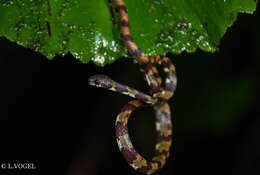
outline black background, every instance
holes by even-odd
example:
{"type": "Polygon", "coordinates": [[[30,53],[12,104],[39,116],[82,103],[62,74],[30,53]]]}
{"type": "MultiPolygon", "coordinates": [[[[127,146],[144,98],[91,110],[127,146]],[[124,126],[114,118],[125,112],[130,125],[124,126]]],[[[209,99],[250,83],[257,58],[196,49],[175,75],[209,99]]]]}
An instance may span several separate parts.
{"type": "MultiPolygon", "coordinates": [[[[122,106],[131,99],[123,95],[89,86],[86,79],[93,74],[106,74],[118,81],[146,92],[146,85],[136,65],[132,64],[131,59],[124,58],[104,68],[98,67],[91,63],[87,64],[82,64],[71,55],[67,55],[63,58],[58,56],[53,60],[48,60],[43,56],[9,41],[4,38],[0,38],[0,163],[19,163],[32,162],[37,166],[36,170],[0,170],[0,175],[19,174],[60,174],[75,175],[119,173],[124,174],[137,174],[128,165],[123,158],[117,147],[114,132],[114,125],[115,119],[122,106]]],[[[169,55],[176,66],[179,80],[175,97],[171,101],[171,106],[177,125],[177,143],[166,166],[161,170],[159,174],[260,174],[260,126],[259,103],[260,36],[260,17],[259,8],[254,15],[239,14],[237,21],[228,30],[221,42],[220,50],[214,54],[198,51],[192,54],[169,55]],[[241,84],[241,79],[248,83],[249,88],[248,99],[243,105],[232,107],[240,98],[234,97],[230,103],[225,103],[232,95],[233,91],[232,87],[248,86],[246,82],[241,84]],[[231,87],[226,96],[224,95],[215,100],[219,88],[225,91],[227,82],[231,87]],[[235,118],[229,121],[228,117],[222,120],[221,116],[225,116],[225,111],[234,114],[235,118]],[[209,97],[213,102],[210,110],[207,106],[209,97]],[[219,125],[227,121],[226,125],[219,125]]],[[[131,136],[136,147],[147,157],[151,157],[154,145],[155,136],[153,110],[146,108],[135,113],[129,125],[131,136]]],[[[233,94],[245,93],[242,88],[241,92],[233,94]]]]}

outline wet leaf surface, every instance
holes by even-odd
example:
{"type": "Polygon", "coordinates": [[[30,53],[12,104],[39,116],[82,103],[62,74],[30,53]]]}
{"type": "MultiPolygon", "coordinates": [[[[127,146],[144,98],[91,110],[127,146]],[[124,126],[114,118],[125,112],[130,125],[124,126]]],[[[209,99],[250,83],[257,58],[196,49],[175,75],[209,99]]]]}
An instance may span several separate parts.
{"type": "MultiPolygon", "coordinates": [[[[0,9],[0,36],[4,36],[10,40],[41,53],[50,59],[54,58],[56,54],[64,55],[70,52],[83,63],[87,63],[91,60],[96,64],[102,66],[113,62],[117,59],[126,55],[125,51],[120,41],[118,29],[116,22],[116,14],[110,5],[108,1],[94,0],[46,0],[40,0],[36,1],[28,0],[21,1],[17,0],[1,0],[0,9]]],[[[132,34],[135,41],[146,54],[151,55],[163,55],[169,52],[177,54],[184,51],[193,52],[199,48],[208,52],[213,52],[217,50],[221,38],[225,33],[227,29],[235,20],[239,12],[248,13],[253,13],[256,7],[256,1],[252,0],[166,0],[125,0],[128,9],[132,34]]]]}

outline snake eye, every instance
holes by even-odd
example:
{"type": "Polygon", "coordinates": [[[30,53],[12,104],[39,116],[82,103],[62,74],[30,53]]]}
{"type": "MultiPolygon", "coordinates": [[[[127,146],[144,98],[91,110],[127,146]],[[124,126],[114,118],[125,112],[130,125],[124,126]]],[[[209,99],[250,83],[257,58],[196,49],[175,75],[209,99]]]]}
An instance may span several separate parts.
{"type": "Polygon", "coordinates": [[[90,77],[89,76],[88,82],[90,85],[100,87],[107,88],[111,88],[112,86],[112,82],[111,78],[107,77],[109,76],[101,75],[95,75],[90,77]]]}
{"type": "Polygon", "coordinates": [[[92,76],[88,78],[88,83],[93,86],[96,86],[97,82],[96,76],[92,76]]]}
{"type": "Polygon", "coordinates": [[[96,80],[94,80],[95,85],[97,85],[101,84],[97,78],[96,80]]]}

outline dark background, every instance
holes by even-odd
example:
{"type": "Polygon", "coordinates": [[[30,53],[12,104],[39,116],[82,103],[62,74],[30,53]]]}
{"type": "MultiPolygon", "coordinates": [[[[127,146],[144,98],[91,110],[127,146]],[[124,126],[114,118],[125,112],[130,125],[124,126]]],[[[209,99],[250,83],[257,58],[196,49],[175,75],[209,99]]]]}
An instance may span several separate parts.
{"type": "MultiPolygon", "coordinates": [[[[0,163],[20,163],[31,162],[37,165],[37,170],[8,170],[0,170],[0,175],[21,174],[25,175],[48,174],[86,175],[118,173],[123,174],[137,174],[126,163],[118,149],[115,138],[114,123],[117,115],[124,104],[131,100],[129,97],[102,89],[91,87],[87,84],[87,78],[94,74],[105,74],[122,83],[147,92],[147,88],[142,75],[130,59],[122,59],[104,68],[98,67],[91,63],[83,64],[68,54],[63,58],[58,56],[52,61],[48,60],[43,56],[9,41],[1,37],[0,42],[1,51],[0,56],[0,163]]],[[[174,117],[177,124],[177,143],[165,167],[161,170],[159,174],[260,174],[260,126],[259,95],[260,81],[259,77],[260,67],[260,17],[259,8],[254,15],[240,14],[237,20],[222,39],[219,51],[214,54],[198,51],[192,54],[169,55],[176,66],[179,80],[175,96],[170,102],[174,117]]],[[[129,125],[131,136],[136,147],[146,157],[152,157],[155,137],[154,116],[152,108],[145,108],[134,113],[129,125]]]]}

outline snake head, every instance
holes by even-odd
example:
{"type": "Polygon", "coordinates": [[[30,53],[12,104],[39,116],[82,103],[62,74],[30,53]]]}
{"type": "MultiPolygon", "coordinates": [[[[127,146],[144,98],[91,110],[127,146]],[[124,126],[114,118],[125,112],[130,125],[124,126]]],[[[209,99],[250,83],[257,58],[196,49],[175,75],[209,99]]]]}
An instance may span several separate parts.
{"type": "Polygon", "coordinates": [[[105,88],[111,88],[113,83],[113,80],[109,77],[105,75],[95,75],[88,78],[88,83],[93,86],[105,88]]]}

